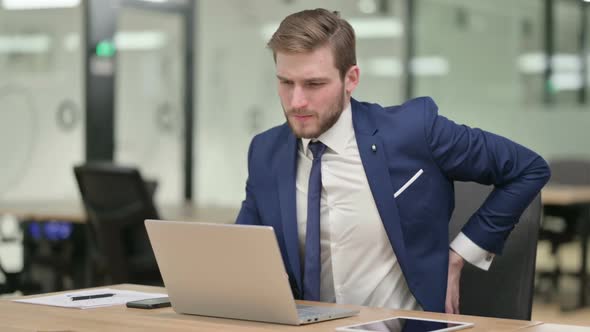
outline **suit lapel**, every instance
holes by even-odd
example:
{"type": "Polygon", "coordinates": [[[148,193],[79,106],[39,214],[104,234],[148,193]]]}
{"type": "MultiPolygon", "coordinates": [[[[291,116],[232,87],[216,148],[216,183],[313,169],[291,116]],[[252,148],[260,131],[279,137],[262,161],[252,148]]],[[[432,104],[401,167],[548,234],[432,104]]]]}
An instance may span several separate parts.
{"type": "Polygon", "coordinates": [[[399,214],[396,202],[394,198],[394,189],[391,183],[387,160],[385,153],[386,148],[377,135],[378,131],[374,121],[370,116],[368,108],[355,100],[351,98],[353,121],[354,129],[359,152],[372,194],[385,229],[393,249],[402,268],[404,270],[406,257],[405,248],[399,214]]]}
{"type": "Polygon", "coordinates": [[[286,128],[289,130],[287,141],[279,153],[277,167],[278,165],[278,183],[279,199],[283,232],[286,250],[292,273],[295,277],[297,285],[300,291],[302,287],[298,236],[296,203],[296,187],[295,183],[296,179],[297,151],[297,138],[290,132],[290,128],[286,128]]]}

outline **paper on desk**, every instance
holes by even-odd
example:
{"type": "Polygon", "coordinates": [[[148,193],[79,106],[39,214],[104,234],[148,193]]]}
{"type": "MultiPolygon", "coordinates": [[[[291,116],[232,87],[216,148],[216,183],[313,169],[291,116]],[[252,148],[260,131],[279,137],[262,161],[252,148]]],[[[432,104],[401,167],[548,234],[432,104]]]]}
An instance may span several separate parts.
{"type": "Polygon", "coordinates": [[[56,295],[44,296],[34,298],[13,300],[15,302],[37,304],[62,307],[85,309],[109,306],[120,305],[130,301],[142,300],[151,298],[166,297],[168,294],[156,293],[151,293],[105,288],[99,288],[101,289],[86,290],[56,295]],[[111,293],[116,295],[110,297],[73,301],[70,297],[77,296],[83,296],[90,295],[103,294],[105,293],[111,293]]]}

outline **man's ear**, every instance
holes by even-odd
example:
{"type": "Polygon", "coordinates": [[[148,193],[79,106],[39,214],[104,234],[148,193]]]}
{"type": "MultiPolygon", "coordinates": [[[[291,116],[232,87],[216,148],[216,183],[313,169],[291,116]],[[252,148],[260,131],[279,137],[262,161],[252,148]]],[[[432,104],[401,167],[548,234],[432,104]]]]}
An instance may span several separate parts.
{"type": "Polygon", "coordinates": [[[348,70],[345,75],[344,79],[344,83],[345,91],[348,96],[351,96],[353,91],[354,91],[358,84],[360,79],[360,70],[358,66],[356,65],[352,65],[348,70]]]}

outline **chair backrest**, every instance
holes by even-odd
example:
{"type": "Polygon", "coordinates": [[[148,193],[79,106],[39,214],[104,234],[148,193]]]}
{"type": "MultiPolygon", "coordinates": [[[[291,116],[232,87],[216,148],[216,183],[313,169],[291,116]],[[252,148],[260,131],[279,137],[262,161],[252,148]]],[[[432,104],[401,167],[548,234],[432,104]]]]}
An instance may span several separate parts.
{"type": "MultiPolygon", "coordinates": [[[[506,241],[502,255],[496,256],[488,272],[466,263],[462,272],[460,288],[460,314],[504,318],[530,320],[531,316],[536,258],[537,241],[541,219],[541,202],[539,194],[524,212],[519,221],[506,241]]],[[[467,182],[455,182],[455,209],[449,227],[451,240],[455,237],[472,214],[479,208],[494,187],[467,182]]]]}
{"type": "Polygon", "coordinates": [[[83,165],[75,166],[74,170],[88,219],[90,234],[90,241],[95,243],[98,259],[104,267],[108,278],[107,282],[115,283],[136,282],[144,276],[157,273],[157,266],[144,225],[144,219],[160,219],[148,187],[137,169],[130,167],[125,167],[107,163],[91,163],[83,165]]]}
{"type": "Polygon", "coordinates": [[[549,163],[551,170],[551,177],[550,184],[571,185],[590,185],[590,160],[575,158],[561,158],[559,159],[550,160],[549,163]]]}

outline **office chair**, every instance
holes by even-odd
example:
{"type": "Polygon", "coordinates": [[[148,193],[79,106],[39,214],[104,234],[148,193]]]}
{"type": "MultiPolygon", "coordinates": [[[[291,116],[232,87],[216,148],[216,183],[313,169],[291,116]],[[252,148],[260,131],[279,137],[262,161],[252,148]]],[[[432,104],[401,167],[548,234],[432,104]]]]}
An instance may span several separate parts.
{"type": "MultiPolygon", "coordinates": [[[[541,222],[541,202],[539,194],[524,212],[519,221],[506,241],[502,255],[497,255],[488,271],[484,271],[467,263],[464,266],[460,283],[460,314],[515,319],[530,320],[533,296],[538,232],[541,222]]],[[[474,212],[479,208],[493,188],[492,186],[485,186],[469,182],[455,182],[455,209],[449,225],[450,239],[454,238],[474,212]]]]}
{"type": "MultiPolygon", "coordinates": [[[[162,281],[144,225],[144,219],[160,219],[152,198],[154,185],[144,181],[137,169],[105,163],[91,163],[74,167],[74,171],[79,187],[84,206],[87,213],[90,266],[90,277],[101,276],[97,284],[132,283],[162,285],[162,281]]],[[[89,279],[89,285],[95,285],[97,281],[89,279]]]]}
{"type": "MultiPolygon", "coordinates": [[[[545,290],[544,295],[549,299],[555,294],[559,294],[559,280],[563,274],[558,253],[561,246],[567,243],[572,242],[581,234],[581,227],[585,227],[580,222],[589,222],[579,220],[583,214],[586,206],[580,204],[564,206],[546,204],[544,207],[544,215],[558,218],[547,218],[545,225],[541,228],[539,241],[549,241],[551,248],[551,254],[556,265],[552,271],[538,271],[539,281],[550,280],[551,284],[549,291],[545,290]]],[[[562,158],[548,161],[552,171],[552,175],[549,185],[586,186],[590,185],[590,160],[574,158],[562,158]]]]}

